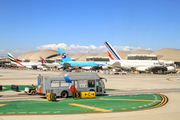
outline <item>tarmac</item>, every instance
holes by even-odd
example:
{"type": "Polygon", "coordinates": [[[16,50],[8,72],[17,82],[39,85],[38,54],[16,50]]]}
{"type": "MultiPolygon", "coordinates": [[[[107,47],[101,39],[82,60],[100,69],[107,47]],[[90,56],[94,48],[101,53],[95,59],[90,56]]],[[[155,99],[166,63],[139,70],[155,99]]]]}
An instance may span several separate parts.
{"type": "MultiPolygon", "coordinates": [[[[180,91],[175,91],[177,92],[168,92],[160,93],[168,97],[168,103],[161,107],[156,108],[152,109],[133,111],[116,112],[104,113],[72,114],[45,115],[13,115],[1,116],[0,114],[0,120],[12,120],[10,119],[17,120],[23,119],[30,120],[37,120],[41,119],[45,120],[54,119],[59,119],[68,120],[72,119],[83,120],[90,120],[94,119],[101,120],[117,120],[121,119],[126,120],[135,120],[140,119],[153,120],[151,119],[158,120],[162,120],[160,119],[169,120],[179,120],[180,118],[180,91]]],[[[104,77],[108,80],[105,84],[105,85],[107,89],[114,89],[130,91],[135,90],[143,90],[164,89],[169,89],[180,88],[180,76],[168,74],[169,75],[159,75],[141,74],[119,75],[114,75],[98,74],[102,77],[104,77]]],[[[0,85],[26,85],[37,84],[37,77],[39,74],[44,75],[58,75],[61,73],[58,71],[47,71],[25,70],[18,70],[0,69],[0,85]]],[[[0,95],[15,95],[13,94],[17,92],[11,92],[5,91],[7,92],[0,92],[0,95]]]]}
{"type": "MultiPolygon", "coordinates": [[[[70,98],[53,101],[49,101],[46,99],[42,100],[42,98],[38,100],[22,100],[22,98],[26,98],[25,97],[18,96],[21,98],[20,100],[8,101],[0,102],[0,108],[1,106],[0,113],[2,115],[15,115],[19,114],[23,115],[32,114],[36,115],[37,114],[70,114],[89,113],[93,113],[98,112],[96,113],[105,112],[115,112],[132,111],[148,109],[153,109],[159,107],[160,107],[166,104],[168,100],[167,97],[161,94],[142,94],[138,95],[127,95],[107,96],[97,96],[94,98],[87,98],[77,99],[70,98]]],[[[3,99],[7,99],[6,97],[2,97],[3,99]]]]}

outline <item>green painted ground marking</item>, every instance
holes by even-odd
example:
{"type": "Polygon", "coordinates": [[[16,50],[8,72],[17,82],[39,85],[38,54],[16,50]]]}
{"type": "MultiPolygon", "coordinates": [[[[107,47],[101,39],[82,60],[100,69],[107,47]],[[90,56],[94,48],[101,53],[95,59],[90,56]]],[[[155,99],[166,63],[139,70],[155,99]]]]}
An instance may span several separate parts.
{"type": "Polygon", "coordinates": [[[48,101],[17,101],[5,102],[1,102],[0,104],[6,104],[5,106],[1,106],[0,109],[0,113],[3,114],[40,114],[59,113],[77,113],[96,112],[101,112],[103,111],[99,111],[98,108],[101,109],[114,112],[112,111],[132,110],[137,109],[150,107],[160,103],[161,98],[159,95],[155,94],[147,94],[145,95],[133,95],[113,96],[105,96],[97,97],[93,99],[80,99],[74,100],[73,98],[69,98],[61,100],[56,102],[48,101]],[[113,100],[115,99],[128,99],[137,100],[139,101],[121,100],[113,100]],[[96,109],[89,109],[93,107],[93,103],[96,109]],[[75,104],[82,105],[81,107],[79,106],[74,106],[76,105],[75,104]],[[82,107],[83,105],[85,106],[89,106],[89,108],[87,107],[82,107]],[[108,100],[101,100],[103,99],[110,99],[108,100]],[[73,104],[74,104],[74,105],[70,105],[73,104]]]}
{"type": "Polygon", "coordinates": [[[105,89],[105,91],[119,91],[116,89],[105,89]]]}
{"type": "Polygon", "coordinates": [[[111,110],[101,109],[103,108],[99,108],[92,106],[94,107],[90,106],[82,105],[83,104],[70,103],[70,105],[72,105],[85,108],[94,110],[104,112],[112,112],[111,110]]]}
{"type": "MultiPolygon", "coordinates": [[[[33,87],[30,85],[16,85],[18,86],[20,91],[24,90],[23,91],[25,90],[25,87],[33,87]]],[[[1,91],[6,91],[11,90],[11,85],[3,85],[3,90],[1,91]]],[[[116,91],[116,89],[105,89],[105,91],[116,91]]],[[[36,85],[35,87],[37,87],[36,85]]]]}

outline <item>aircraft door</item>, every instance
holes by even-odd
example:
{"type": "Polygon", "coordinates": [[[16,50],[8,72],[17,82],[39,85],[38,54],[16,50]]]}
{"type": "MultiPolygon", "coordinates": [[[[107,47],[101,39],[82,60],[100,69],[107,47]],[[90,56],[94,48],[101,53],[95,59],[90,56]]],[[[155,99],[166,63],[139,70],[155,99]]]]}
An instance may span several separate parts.
{"type": "Polygon", "coordinates": [[[73,84],[77,90],[78,87],[77,86],[77,80],[74,80],[73,83],[73,84]]]}
{"type": "Polygon", "coordinates": [[[73,95],[73,92],[77,92],[78,91],[77,84],[77,80],[73,80],[72,83],[73,84],[69,86],[71,86],[70,89],[70,90],[73,95]]]}
{"type": "Polygon", "coordinates": [[[102,86],[100,80],[96,80],[96,94],[102,94],[103,93],[102,90],[102,86]]]}

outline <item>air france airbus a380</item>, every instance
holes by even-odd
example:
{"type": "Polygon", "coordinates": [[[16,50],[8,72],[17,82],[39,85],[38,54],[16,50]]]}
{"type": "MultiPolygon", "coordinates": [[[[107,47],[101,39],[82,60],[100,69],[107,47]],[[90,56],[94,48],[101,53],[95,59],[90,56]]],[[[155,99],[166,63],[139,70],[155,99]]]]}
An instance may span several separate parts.
{"type": "Polygon", "coordinates": [[[60,54],[63,62],[59,63],[65,67],[79,68],[82,69],[80,68],[88,70],[92,69],[90,70],[103,69],[108,69],[106,68],[111,67],[105,63],[107,62],[101,61],[72,61],[72,59],[67,55],[63,49],[58,48],[60,54]]]}
{"type": "MultiPolygon", "coordinates": [[[[108,55],[110,60],[111,61],[106,63],[110,65],[112,65],[110,66],[121,68],[126,70],[130,70],[130,69],[134,68],[138,71],[142,72],[143,71],[150,70],[155,73],[156,72],[159,70],[162,70],[164,72],[169,71],[167,72],[172,71],[175,69],[175,66],[167,66],[164,64],[160,64],[160,61],[154,60],[125,60],[121,59],[121,58],[113,48],[110,44],[111,43],[105,42],[104,43],[107,49],[108,55]]],[[[168,63],[167,60],[166,62],[168,63]]],[[[164,62],[165,64],[165,61],[164,62]]]]}

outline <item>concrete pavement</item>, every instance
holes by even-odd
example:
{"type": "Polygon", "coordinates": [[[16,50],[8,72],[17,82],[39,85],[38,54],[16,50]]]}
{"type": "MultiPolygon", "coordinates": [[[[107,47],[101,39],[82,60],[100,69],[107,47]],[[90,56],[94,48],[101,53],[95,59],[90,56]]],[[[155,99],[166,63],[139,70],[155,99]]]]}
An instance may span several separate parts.
{"type": "MultiPolygon", "coordinates": [[[[121,119],[126,120],[137,120],[141,119],[152,120],[162,120],[160,119],[167,120],[179,120],[180,118],[180,90],[179,92],[165,93],[162,94],[166,95],[169,99],[169,100],[167,104],[161,107],[153,109],[147,110],[138,111],[124,112],[102,113],[83,114],[53,115],[15,115],[1,116],[0,114],[0,120],[18,120],[22,119],[31,120],[37,120],[41,119],[45,120],[54,119],[73,120],[71,119],[80,120],[90,120],[94,119],[101,120],[117,120],[121,119]]],[[[123,90],[154,89],[161,89],[180,88],[180,76],[168,75],[133,75],[110,75],[98,74],[102,77],[104,77],[109,81],[105,83],[106,87],[107,88],[123,90]],[[167,80],[169,77],[171,81],[167,80]]],[[[36,79],[39,74],[44,75],[58,75],[61,73],[57,71],[56,72],[50,71],[45,71],[23,70],[8,70],[0,69],[0,75],[4,75],[0,78],[0,84],[3,85],[9,85],[13,84],[18,85],[26,85],[37,84],[37,83],[36,79]]]]}

